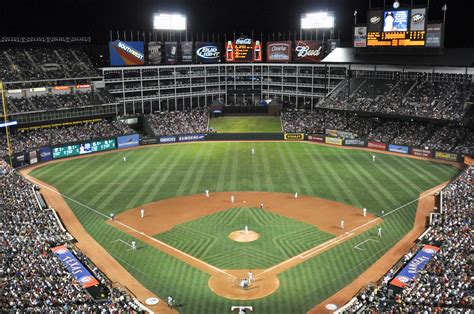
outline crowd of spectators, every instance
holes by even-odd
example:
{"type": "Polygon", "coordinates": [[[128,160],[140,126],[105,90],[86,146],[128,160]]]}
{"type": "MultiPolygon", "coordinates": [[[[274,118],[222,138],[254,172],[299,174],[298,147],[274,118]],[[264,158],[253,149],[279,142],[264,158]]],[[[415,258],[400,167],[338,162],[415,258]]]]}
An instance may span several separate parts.
{"type": "Polygon", "coordinates": [[[99,72],[94,66],[85,52],[80,49],[72,48],[33,47],[27,48],[23,47],[21,48],[9,48],[0,50],[0,64],[2,69],[0,72],[0,80],[6,82],[19,81],[42,80],[68,78],[91,77],[95,77],[99,76],[99,72]]]}
{"type": "MultiPolygon", "coordinates": [[[[474,296],[471,285],[472,275],[472,239],[471,232],[472,212],[474,203],[472,187],[474,180],[473,174],[474,168],[471,166],[443,190],[442,209],[431,222],[430,229],[423,238],[423,243],[439,246],[440,250],[404,289],[399,293],[391,294],[389,283],[396,273],[392,270],[382,279],[380,284],[367,287],[359,295],[348,311],[353,312],[422,313],[440,312],[451,313],[462,313],[472,311],[474,296]]],[[[403,260],[403,264],[407,264],[413,255],[408,255],[403,260]]]]}
{"type": "MultiPolygon", "coordinates": [[[[2,291],[0,295],[0,307],[2,311],[11,312],[97,312],[140,311],[139,307],[132,300],[130,296],[121,290],[107,286],[107,279],[96,267],[92,267],[93,272],[106,290],[103,301],[94,300],[80,285],[67,270],[61,262],[51,251],[52,247],[66,242],[71,239],[60,226],[52,210],[39,205],[35,198],[34,186],[15,171],[4,161],[0,159],[0,209],[2,216],[0,237],[2,245],[1,256],[1,281],[2,291]]],[[[90,263],[81,252],[76,253],[79,259],[90,263]]]]}
{"type": "Polygon", "coordinates": [[[367,139],[373,141],[418,147],[432,149],[449,152],[454,152],[471,155],[474,154],[474,147],[473,142],[474,134],[473,130],[459,125],[453,124],[443,126],[438,124],[426,121],[404,120],[398,120],[387,118],[366,116],[351,112],[332,110],[316,109],[312,111],[298,110],[289,110],[282,112],[281,116],[285,132],[325,133],[326,128],[355,133],[360,138],[367,139]]]}
{"type": "MultiPolygon", "coordinates": [[[[50,146],[88,140],[94,139],[115,137],[120,135],[134,133],[132,129],[121,122],[117,121],[111,122],[104,120],[99,122],[78,124],[74,125],[54,127],[50,128],[41,128],[33,130],[15,132],[10,136],[10,141],[13,153],[17,153],[29,151],[33,149],[45,146],[50,146]]],[[[6,136],[1,135],[0,138],[0,157],[8,155],[6,136]]]]}
{"type": "Polygon", "coordinates": [[[465,113],[464,103],[469,99],[472,88],[465,82],[460,81],[452,82],[446,81],[440,82],[426,79],[406,80],[358,79],[346,79],[333,91],[329,97],[319,102],[317,106],[321,108],[380,113],[394,115],[410,116],[444,120],[460,121],[465,113]]]}
{"type": "Polygon", "coordinates": [[[155,136],[179,134],[184,134],[203,133],[207,132],[208,124],[208,112],[206,107],[202,109],[189,111],[180,111],[158,112],[147,116],[148,123],[155,136]]]}

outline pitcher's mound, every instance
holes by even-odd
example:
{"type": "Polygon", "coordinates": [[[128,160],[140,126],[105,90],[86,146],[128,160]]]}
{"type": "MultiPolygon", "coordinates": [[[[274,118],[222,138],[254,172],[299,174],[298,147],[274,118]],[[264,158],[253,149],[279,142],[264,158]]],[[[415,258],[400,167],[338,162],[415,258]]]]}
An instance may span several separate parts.
{"type": "Polygon", "coordinates": [[[260,238],[260,234],[254,231],[248,231],[248,233],[246,235],[244,230],[240,230],[232,232],[231,232],[228,237],[232,240],[234,241],[241,242],[252,242],[260,238]]]}

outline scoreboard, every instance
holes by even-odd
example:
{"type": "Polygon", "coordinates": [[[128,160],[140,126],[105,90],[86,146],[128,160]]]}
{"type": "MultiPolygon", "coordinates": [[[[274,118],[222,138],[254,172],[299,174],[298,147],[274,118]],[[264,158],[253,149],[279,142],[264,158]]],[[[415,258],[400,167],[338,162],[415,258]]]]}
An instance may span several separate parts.
{"type": "Polygon", "coordinates": [[[109,150],[116,149],[116,139],[109,139],[107,140],[102,140],[82,143],[80,144],[74,144],[56,147],[52,148],[52,155],[53,159],[63,158],[68,157],[80,155],[109,150]]]}
{"type": "Polygon", "coordinates": [[[405,46],[417,46],[421,47],[425,46],[425,31],[397,31],[393,32],[367,32],[367,46],[371,47],[384,46],[392,47],[405,46]]]}

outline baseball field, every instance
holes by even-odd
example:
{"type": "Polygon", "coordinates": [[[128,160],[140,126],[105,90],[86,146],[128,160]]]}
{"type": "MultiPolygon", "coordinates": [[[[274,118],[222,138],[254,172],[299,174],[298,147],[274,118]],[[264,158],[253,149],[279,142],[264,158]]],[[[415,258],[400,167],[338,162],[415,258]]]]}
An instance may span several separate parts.
{"type": "Polygon", "coordinates": [[[214,130],[220,133],[243,133],[266,132],[282,132],[282,128],[281,121],[279,117],[267,116],[224,116],[226,117],[211,118],[209,122],[209,127],[214,130]]]}
{"type": "Polygon", "coordinates": [[[161,298],[172,295],[179,305],[178,310],[183,313],[228,313],[231,305],[252,305],[257,313],[304,313],[349,284],[399,241],[413,226],[420,193],[453,178],[460,171],[450,165],[355,149],[349,150],[300,142],[206,142],[143,147],[51,163],[32,170],[31,176],[57,188],[84,228],[102,247],[144,286],[161,298]],[[239,281],[250,268],[255,272],[256,282],[247,292],[239,288],[239,281]],[[251,239],[242,234],[245,225],[255,237],[251,239]],[[130,244],[136,240],[137,250],[132,250],[130,244]],[[362,215],[362,208],[367,208],[367,218],[362,215]],[[205,197],[204,190],[210,190],[210,197],[205,197]],[[382,229],[382,236],[377,236],[378,228],[382,229]],[[144,217],[140,217],[140,209],[144,210],[144,217]],[[109,218],[111,213],[115,214],[114,221],[109,218]]]}

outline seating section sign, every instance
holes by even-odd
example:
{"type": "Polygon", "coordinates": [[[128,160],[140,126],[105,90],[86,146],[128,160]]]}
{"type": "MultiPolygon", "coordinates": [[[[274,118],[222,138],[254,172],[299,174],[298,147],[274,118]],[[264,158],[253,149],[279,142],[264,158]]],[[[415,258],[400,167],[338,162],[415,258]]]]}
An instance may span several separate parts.
{"type": "Polygon", "coordinates": [[[65,245],[61,245],[51,249],[53,253],[55,253],[67,269],[82,286],[84,288],[92,287],[99,284],[98,280],[92,275],[89,271],[77,258],[65,245]]]}

